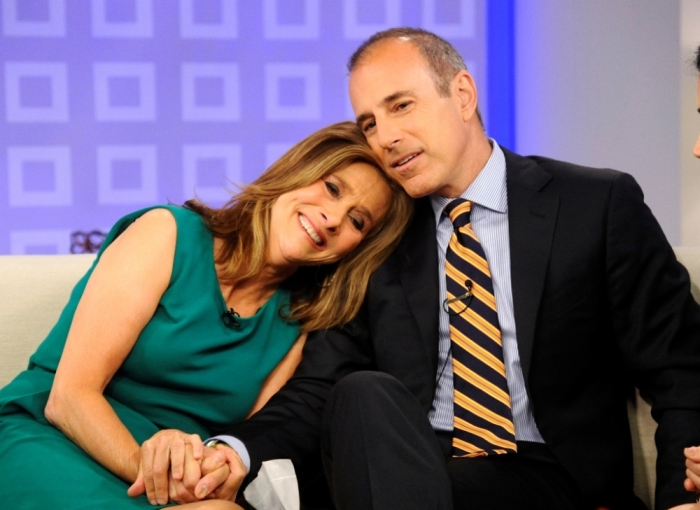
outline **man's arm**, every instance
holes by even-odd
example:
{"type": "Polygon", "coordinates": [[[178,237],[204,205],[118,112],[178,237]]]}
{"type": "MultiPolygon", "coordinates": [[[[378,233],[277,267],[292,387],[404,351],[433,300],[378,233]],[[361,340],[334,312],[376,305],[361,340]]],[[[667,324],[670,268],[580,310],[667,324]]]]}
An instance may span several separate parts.
{"type": "Polygon", "coordinates": [[[656,508],[670,508],[693,501],[694,496],[684,491],[685,468],[683,448],[700,443],[700,330],[700,308],[691,295],[689,276],[684,267],[677,262],[672,249],[648,207],[644,204],[642,191],[630,175],[620,174],[612,185],[608,218],[607,249],[608,299],[616,335],[631,373],[642,394],[652,405],[652,414],[658,425],[656,444],[658,453],[657,472],[656,508]]]}
{"type": "Polygon", "coordinates": [[[291,380],[259,411],[249,419],[232,427],[226,434],[237,438],[243,442],[250,455],[250,469],[243,486],[254,479],[263,461],[280,458],[291,458],[301,484],[304,484],[305,475],[315,476],[320,466],[320,432],[323,409],[333,384],[349,373],[359,370],[373,369],[365,302],[358,316],[346,325],[329,330],[310,333],[303,351],[302,361],[291,380]]]}

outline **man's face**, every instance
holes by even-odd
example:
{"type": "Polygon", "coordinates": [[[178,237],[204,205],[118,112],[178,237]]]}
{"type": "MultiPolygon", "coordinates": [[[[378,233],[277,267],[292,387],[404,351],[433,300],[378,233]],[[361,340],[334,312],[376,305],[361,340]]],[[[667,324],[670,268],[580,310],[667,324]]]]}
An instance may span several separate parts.
{"type": "MultiPolygon", "coordinates": [[[[450,97],[440,97],[428,64],[414,45],[408,41],[389,40],[380,43],[370,51],[350,75],[349,82],[350,99],[359,124],[373,150],[382,159],[386,172],[402,185],[411,197],[419,197],[434,193],[445,196],[459,196],[470,182],[465,168],[469,152],[469,142],[465,122],[472,112],[464,113],[464,98],[457,79],[453,80],[450,97]]],[[[471,77],[465,72],[469,93],[476,94],[471,77]]]]}
{"type": "MultiPolygon", "coordinates": [[[[697,85],[697,105],[698,113],[700,113],[700,76],[698,76],[697,85]]],[[[700,135],[699,135],[695,145],[694,148],[694,155],[698,158],[700,158],[700,135]]]]}

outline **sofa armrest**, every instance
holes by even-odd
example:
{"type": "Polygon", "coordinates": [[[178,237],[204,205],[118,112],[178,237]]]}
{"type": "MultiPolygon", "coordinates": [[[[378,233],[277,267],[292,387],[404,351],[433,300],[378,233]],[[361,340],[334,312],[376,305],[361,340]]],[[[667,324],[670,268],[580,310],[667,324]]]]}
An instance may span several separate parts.
{"type": "Polygon", "coordinates": [[[0,256],[0,388],[5,385],[22,370],[26,368],[29,357],[54,325],[68,300],[70,293],[77,282],[87,271],[95,259],[95,254],[86,255],[20,255],[0,256]]]}

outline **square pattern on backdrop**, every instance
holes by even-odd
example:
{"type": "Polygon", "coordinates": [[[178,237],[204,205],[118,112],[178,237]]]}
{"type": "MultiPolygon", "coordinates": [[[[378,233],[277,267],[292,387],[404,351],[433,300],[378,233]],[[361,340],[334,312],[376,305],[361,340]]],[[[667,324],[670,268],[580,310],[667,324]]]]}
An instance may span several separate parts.
{"type": "MultiPolygon", "coordinates": [[[[66,253],[71,242],[64,236],[75,230],[104,228],[135,209],[159,203],[182,203],[193,196],[215,207],[225,203],[239,184],[251,182],[299,139],[326,125],[354,117],[347,93],[346,60],[362,41],[378,30],[405,25],[425,28],[448,38],[477,71],[484,69],[486,0],[74,0],[0,0],[0,219],[0,253],[66,253]]],[[[474,74],[482,93],[482,114],[485,110],[483,72],[474,74]]]]}

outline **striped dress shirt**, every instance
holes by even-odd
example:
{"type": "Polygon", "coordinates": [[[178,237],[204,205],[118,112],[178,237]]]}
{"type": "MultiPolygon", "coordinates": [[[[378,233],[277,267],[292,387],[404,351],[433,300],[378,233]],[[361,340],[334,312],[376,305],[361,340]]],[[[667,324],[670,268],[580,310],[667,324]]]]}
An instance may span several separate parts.
{"type": "MultiPolygon", "coordinates": [[[[515,429],[516,441],[544,442],[535,424],[525,388],[517,345],[511,282],[509,231],[505,156],[496,142],[491,140],[493,150],[488,162],[461,197],[472,202],[471,225],[483,248],[491,271],[502,338],[508,388],[510,393],[515,429]]],[[[435,431],[453,431],[453,379],[450,335],[449,330],[449,315],[443,310],[442,303],[446,295],[445,268],[446,251],[453,231],[453,226],[449,218],[443,215],[444,206],[453,199],[432,195],[431,202],[436,219],[439,264],[438,273],[440,288],[439,353],[436,391],[429,419],[435,431]]]]}

